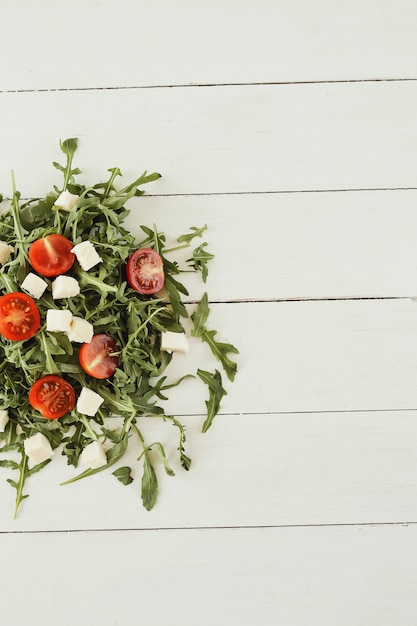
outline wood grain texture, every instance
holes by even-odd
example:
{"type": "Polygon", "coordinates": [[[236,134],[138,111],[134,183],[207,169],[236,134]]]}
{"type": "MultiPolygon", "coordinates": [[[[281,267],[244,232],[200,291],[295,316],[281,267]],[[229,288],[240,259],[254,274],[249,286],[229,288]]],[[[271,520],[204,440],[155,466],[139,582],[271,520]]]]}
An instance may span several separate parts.
{"type": "Polygon", "coordinates": [[[58,615],[61,626],[90,626],[92,620],[106,626],[134,626],[140,620],[159,623],[194,623],[210,626],[220,620],[250,626],[262,619],[262,625],[271,626],[281,623],[292,626],[308,623],[314,626],[362,626],[366,624],[415,626],[415,564],[417,556],[416,527],[363,527],[339,528],[199,530],[184,532],[132,532],[20,535],[0,536],[2,557],[3,619],[10,626],[19,626],[24,620],[36,626],[56,623],[58,615]],[[46,592],[43,577],[33,575],[46,560],[53,572],[54,593],[46,592]],[[14,601],[16,579],[24,590],[25,601],[17,607],[14,601]],[[22,567],[15,554],[30,555],[30,566],[22,567]]]}
{"type": "MultiPolygon", "coordinates": [[[[413,297],[417,295],[416,273],[417,267],[417,190],[372,192],[279,194],[246,194],[203,196],[144,196],[129,204],[131,211],[127,224],[133,233],[141,238],[140,224],[155,224],[166,233],[168,246],[176,246],[175,237],[189,230],[190,226],[208,224],[208,229],[201,240],[194,240],[197,244],[205,240],[216,258],[209,263],[209,276],[206,288],[213,301],[294,299],[311,298],[382,297],[413,297]]],[[[183,274],[183,279],[195,299],[205,287],[193,274],[183,274]]],[[[191,249],[174,253],[185,268],[191,249]]]]}
{"type": "Polygon", "coordinates": [[[125,488],[107,471],[71,485],[58,485],[80,472],[66,465],[64,458],[57,456],[51,465],[32,477],[26,486],[30,497],[23,504],[17,521],[12,519],[14,491],[4,482],[9,472],[1,469],[0,510],[0,527],[3,532],[121,529],[185,529],[207,527],[215,528],[252,526],[294,526],[374,523],[385,524],[412,522],[417,518],[417,493],[415,487],[417,464],[415,445],[417,434],[417,411],[385,411],[341,413],[220,415],[207,433],[201,434],[202,420],[197,416],[181,418],[187,430],[187,452],[193,460],[188,473],[179,466],[176,431],[161,420],[140,419],[140,427],[147,442],[162,441],[176,477],[166,476],[155,449],[153,456],[159,482],[160,497],[152,513],[143,509],[140,494],[142,463],[136,462],[141,450],[139,442],[132,438],[128,456],[119,465],[131,465],[135,481],[125,488]]]}
{"type": "Polygon", "coordinates": [[[417,18],[417,10],[413,0],[366,0],[353,0],[347,4],[333,3],[326,0],[259,0],[256,4],[248,0],[216,0],[210,4],[185,0],[139,3],[134,0],[98,0],[86,3],[82,0],[72,0],[71,15],[63,13],[60,3],[44,0],[38,2],[3,0],[0,9],[1,33],[0,56],[8,61],[0,66],[0,89],[54,89],[222,83],[416,78],[417,43],[413,26],[417,18]]]}
{"type": "Polygon", "coordinates": [[[3,148],[0,159],[0,179],[3,193],[7,193],[11,167],[15,170],[18,186],[24,197],[44,194],[59,177],[49,163],[60,155],[58,140],[71,136],[80,137],[82,148],[76,162],[84,171],[83,181],[94,181],[107,176],[107,168],[117,165],[128,179],[144,169],[161,171],[165,177],[148,188],[150,192],[161,194],[180,193],[257,192],[337,189],[414,187],[417,174],[416,152],[417,140],[417,81],[400,83],[377,83],[243,86],[179,89],[66,91],[62,92],[0,93],[0,117],[7,121],[2,134],[3,148]]]}
{"type": "MultiPolygon", "coordinates": [[[[233,386],[226,384],[230,394],[223,399],[223,412],[249,413],[354,410],[417,409],[417,391],[415,383],[415,373],[417,366],[417,304],[408,298],[404,300],[309,302],[280,302],[212,305],[210,326],[219,330],[218,339],[238,345],[241,354],[237,356],[238,372],[233,386]]],[[[198,363],[204,363],[209,370],[220,365],[210,357],[208,347],[192,337],[190,355],[177,355],[166,372],[170,380],[196,370],[198,363]]],[[[193,381],[185,381],[183,388],[172,389],[167,410],[176,414],[200,413],[206,392],[203,385],[197,389],[193,381]]]]}
{"type": "MultiPolygon", "coordinates": [[[[216,623],[275,626],[414,626],[416,621],[417,333],[416,275],[417,5],[411,0],[354,0],[344,5],[323,0],[225,0],[206,3],[161,0],[146,4],[130,0],[74,0],[69,7],[50,0],[5,2],[0,5],[0,117],[1,121],[0,192],[10,196],[10,168],[24,197],[44,195],[59,178],[50,162],[61,157],[57,141],[73,135],[81,138],[77,160],[84,183],[104,179],[108,167],[119,166],[127,180],[146,169],[160,171],[164,177],[146,189],[150,195],[133,202],[129,225],[138,235],[140,223],[157,224],[172,238],[193,225],[209,224],[207,239],[215,256],[207,285],[211,303],[210,327],[219,329],[218,339],[238,344],[238,374],[210,431],[201,434],[206,389],[195,380],[173,390],[166,407],[185,423],[192,468],[188,473],[178,467],[176,430],[159,420],[140,420],[147,442],[162,441],[177,476],[169,478],[157,463],[160,497],[152,514],[142,508],[140,498],[141,467],[134,448],[124,462],[132,465],[136,481],[124,488],[108,472],[63,488],[57,483],[75,474],[62,457],[31,478],[19,518],[12,521],[14,491],[3,481],[0,486],[0,531],[2,618],[5,625],[122,626],[141,622],[206,625],[216,623]]],[[[175,358],[168,373],[171,380],[186,372],[218,366],[205,348],[192,339],[190,356],[175,358]]],[[[187,276],[190,312],[205,287],[187,276]]],[[[0,481],[11,475],[2,467],[0,481]]]]}

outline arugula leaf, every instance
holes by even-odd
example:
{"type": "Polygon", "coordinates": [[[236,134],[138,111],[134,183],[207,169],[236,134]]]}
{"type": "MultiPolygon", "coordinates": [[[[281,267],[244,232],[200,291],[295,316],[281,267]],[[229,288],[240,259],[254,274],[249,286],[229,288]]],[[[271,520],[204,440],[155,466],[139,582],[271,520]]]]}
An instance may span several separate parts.
{"type": "Polygon", "coordinates": [[[220,372],[216,369],[214,374],[204,370],[198,369],[197,373],[200,378],[209,388],[209,400],[205,402],[207,407],[207,417],[202,428],[202,432],[206,432],[211,425],[214,418],[219,412],[221,400],[227,393],[222,386],[222,380],[220,372]]]}
{"type": "Polygon", "coordinates": [[[192,331],[192,336],[197,337],[201,337],[205,329],[205,327],[210,311],[208,303],[208,295],[206,291],[202,297],[195,311],[191,316],[191,320],[193,321],[194,327],[192,331]]]}
{"type": "MultiPolygon", "coordinates": [[[[56,162],[53,162],[54,167],[60,171],[64,174],[64,179],[63,186],[61,190],[62,191],[67,189],[68,184],[74,182],[74,176],[82,172],[79,168],[72,169],[72,163],[75,152],[77,148],[78,142],[77,138],[70,138],[60,142],[60,146],[62,151],[67,157],[66,165],[63,166],[56,162]]],[[[57,188],[54,189],[58,192],[57,188]]]]}
{"type": "Polygon", "coordinates": [[[184,234],[178,237],[177,240],[180,243],[189,243],[193,240],[192,239],[198,236],[201,237],[204,231],[208,228],[206,223],[204,226],[199,228],[194,226],[189,229],[193,231],[193,232],[189,234],[184,234]]]}
{"type": "Polygon", "coordinates": [[[208,261],[214,259],[214,255],[203,249],[208,245],[206,242],[194,249],[193,253],[193,257],[186,261],[197,271],[201,271],[203,281],[205,284],[208,276],[208,270],[207,265],[208,261]]]}
{"type": "Polygon", "coordinates": [[[220,361],[229,380],[233,382],[237,369],[237,364],[228,357],[229,353],[239,354],[239,352],[236,347],[229,343],[218,342],[215,337],[218,331],[212,330],[208,330],[205,325],[209,314],[208,297],[207,293],[204,293],[195,312],[191,316],[194,326],[192,333],[193,336],[200,337],[202,341],[206,342],[209,346],[213,355],[220,361]]]}
{"type": "Polygon", "coordinates": [[[214,356],[220,361],[227,376],[231,382],[233,382],[237,371],[237,364],[228,357],[228,353],[240,354],[236,347],[229,343],[218,342],[215,338],[217,331],[205,329],[201,336],[202,341],[206,342],[209,346],[214,356]]]}
{"type": "Polygon", "coordinates": [[[154,468],[149,459],[147,451],[144,455],[144,464],[142,480],[142,488],[141,493],[143,505],[149,512],[153,508],[156,502],[158,495],[158,483],[156,475],[154,468]]]}
{"type": "Polygon", "coordinates": [[[119,468],[113,472],[112,473],[124,486],[128,485],[132,483],[133,479],[131,475],[131,468],[127,466],[124,466],[119,468]]]}

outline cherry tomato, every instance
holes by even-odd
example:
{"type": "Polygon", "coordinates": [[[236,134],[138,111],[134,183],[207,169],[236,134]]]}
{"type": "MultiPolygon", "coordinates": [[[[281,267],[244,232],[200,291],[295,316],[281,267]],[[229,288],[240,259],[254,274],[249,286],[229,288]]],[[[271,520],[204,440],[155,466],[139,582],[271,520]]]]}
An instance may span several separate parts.
{"type": "Polygon", "coordinates": [[[86,373],[95,378],[102,379],[111,377],[114,373],[119,363],[119,358],[116,353],[120,350],[114,339],[105,334],[94,335],[90,343],[84,343],[81,347],[79,353],[79,361],[81,366],[86,373]]]}
{"type": "Polygon", "coordinates": [[[30,296],[20,292],[11,292],[0,297],[0,333],[7,339],[17,341],[27,340],[37,333],[40,327],[40,316],[39,311],[35,302],[30,296]]]}
{"type": "Polygon", "coordinates": [[[43,238],[37,240],[32,243],[29,249],[29,260],[34,269],[43,276],[52,277],[60,275],[68,271],[72,266],[76,256],[71,252],[73,245],[67,238],[59,234],[50,234],[43,238]]]}
{"type": "Polygon", "coordinates": [[[127,262],[126,271],[126,276],[129,283],[132,288],[142,294],[150,295],[156,293],[162,289],[165,280],[163,266],[163,262],[161,257],[155,250],[148,248],[142,248],[132,253],[127,262]]]}
{"type": "Polygon", "coordinates": [[[33,408],[37,410],[47,419],[56,419],[64,416],[74,408],[75,404],[75,391],[71,384],[59,376],[55,375],[46,375],[35,382],[31,388],[29,394],[29,402],[33,408]]]}

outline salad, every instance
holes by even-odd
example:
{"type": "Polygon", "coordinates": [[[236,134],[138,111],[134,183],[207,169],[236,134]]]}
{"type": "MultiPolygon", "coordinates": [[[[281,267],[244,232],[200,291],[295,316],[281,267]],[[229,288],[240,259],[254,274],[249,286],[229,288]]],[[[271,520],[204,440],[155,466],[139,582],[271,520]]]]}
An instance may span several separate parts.
{"type": "Polygon", "coordinates": [[[206,415],[202,428],[203,433],[210,427],[225,393],[221,371],[233,382],[238,366],[230,356],[239,352],[234,345],[218,341],[215,330],[209,328],[209,304],[206,292],[191,313],[192,334],[208,344],[220,369],[200,369],[168,384],[165,372],[175,352],[188,352],[189,346],[183,321],[189,314],[182,298],[189,294],[179,279],[183,271],[197,271],[205,284],[212,254],[208,252],[206,242],[195,244],[202,238],[208,226],[195,227],[177,238],[178,247],[167,249],[165,235],[156,228],[142,225],[143,239],[137,242],[123,224],[130,211],[125,207],[129,199],[143,194],[142,185],[158,179],[160,174],[146,172],[126,186],[118,186],[121,175],[119,168],[110,169],[108,179],[88,187],[75,182],[80,170],[72,166],[78,140],[71,138],[59,143],[66,163],[52,163],[63,175],[62,185],[44,197],[22,201],[12,172],[13,194],[8,204],[0,197],[3,209],[0,219],[0,464],[12,477],[6,479],[16,492],[14,516],[25,498],[28,478],[51,462],[60,453],[74,469],[74,477],[62,484],[76,481],[117,465],[112,475],[126,486],[133,481],[132,468],[121,463],[128,448],[137,446],[137,461],[142,464],[141,496],[144,508],[151,510],[157,501],[158,481],[150,450],[156,450],[166,474],[174,475],[162,442],[147,443],[141,431],[141,420],[157,416],[177,430],[179,460],[185,471],[190,469],[191,461],[185,450],[186,436],[185,427],[175,416],[166,414],[157,401],[167,398],[167,392],[187,378],[199,379],[207,388],[206,415]],[[183,269],[173,258],[175,250],[190,247],[190,256],[183,269]]]}

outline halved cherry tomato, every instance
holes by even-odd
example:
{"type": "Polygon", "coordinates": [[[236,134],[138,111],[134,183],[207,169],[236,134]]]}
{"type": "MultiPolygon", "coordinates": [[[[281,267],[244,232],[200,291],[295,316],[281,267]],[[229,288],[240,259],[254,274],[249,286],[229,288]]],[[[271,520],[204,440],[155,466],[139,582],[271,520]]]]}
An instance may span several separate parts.
{"type": "Polygon", "coordinates": [[[129,283],[132,288],[142,294],[148,295],[156,293],[162,289],[165,281],[162,258],[155,250],[148,248],[142,248],[132,253],[127,262],[126,271],[126,276],[129,283]]]}
{"type": "Polygon", "coordinates": [[[105,334],[94,335],[90,343],[84,343],[81,347],[79,353],[79,361],[81,366],[86,373],[95,378],[102,379],[111,377],[114,373],[119,363],[119,358],[117,354],[120,350],[114,339],[105,334]]]}
{"type": "Polygon", "coordinates": [[[37,240],[32,243],[29,249],[29,260],[34,269],[43,276],[52,277],[60,275],[68,271],[72,266],[76,256],[71,252],[73,245],[67,238],[59,234],[50,234],[43,238],[37,240]]]}
{"type": "Polygon", "coordinates": [[[11,292],[0,297],[0,333],[7,339],[15,341],[24,341],[34,336],[40,327],[40,316],[39,311],[35,302],[30,296],[20,292],[11,292]]]}
{"type": "Polygon", "coordinates": [[[33,408],[39,411],[44,418],[51,419],[56,419],[64,416],[74,408],[75,404],[75,391],[71,384],[59,376],[55,375],[47,375],[36,381],[31,388],[29,394],[29,402],[33,408]]]}

